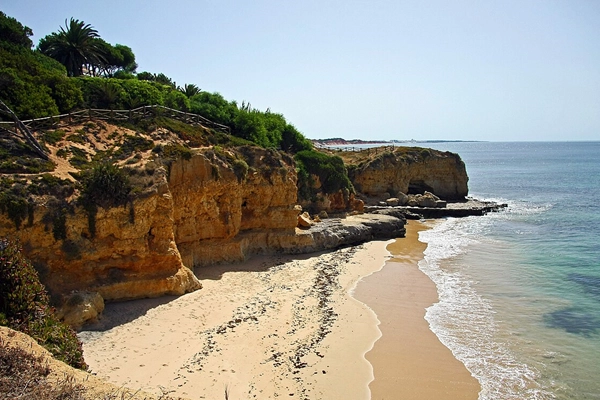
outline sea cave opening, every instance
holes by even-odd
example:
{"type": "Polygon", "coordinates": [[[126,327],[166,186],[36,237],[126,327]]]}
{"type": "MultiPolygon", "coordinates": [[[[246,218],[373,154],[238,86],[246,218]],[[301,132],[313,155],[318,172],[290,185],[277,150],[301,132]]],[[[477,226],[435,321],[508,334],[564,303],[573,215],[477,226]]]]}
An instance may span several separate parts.
{"type": "Polygon", "coordinates": [[[427,191],[433,193],[434,193],[434,191],[432,187],[428,185],[422,180],[412,180],[409,182],[408,193],[406,194],[424,194],[426,190],[427,191]]]}

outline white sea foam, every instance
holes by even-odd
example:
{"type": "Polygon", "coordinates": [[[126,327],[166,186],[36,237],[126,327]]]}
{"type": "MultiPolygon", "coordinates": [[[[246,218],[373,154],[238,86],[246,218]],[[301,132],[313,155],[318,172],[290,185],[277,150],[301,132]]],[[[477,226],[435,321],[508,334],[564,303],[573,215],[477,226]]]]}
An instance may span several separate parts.
{"type": "Polygon", "coordinates": [[[420,269],[435,282],[440,301],[427,309],[426,318],[432,330],[439,338],[468,369],[474,377],[478,379],[482,387],[479,400],[514,399],[551,399],[555,398],[552,394],[540,387],[536,380],[540,374],[537,370],[517,360],[508,347],[499,337],[497,324],[494,317],[495,312],[490,301],[482,297],[476,290],[476,284],[468,274],[469,266],[448,262],[469,250],[471,246],[477,245],[494,220],[510,217],[511,213],[522,213],[539,212],[550,206],[535,208],[519,204],[511,204],[507,213],[494,214],[487,217],[472,217],[460,219],[448,219],[437,225],[432,229],[420,233],[420,240],[428,244],[424,259],[419,264],[420,269]]]}

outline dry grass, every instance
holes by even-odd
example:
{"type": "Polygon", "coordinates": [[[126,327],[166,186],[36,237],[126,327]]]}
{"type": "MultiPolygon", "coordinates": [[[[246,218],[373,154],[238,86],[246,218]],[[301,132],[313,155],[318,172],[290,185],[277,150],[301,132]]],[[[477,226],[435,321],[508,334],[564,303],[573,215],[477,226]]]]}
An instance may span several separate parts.
{"type": "Polygon", "coordinates": [[[19,347],[10,347],[0,338],[0,399],[20,399],[45,400],[62,399],[83,400],[84,386],[75,383],[73,378],[67,377],[53,384],[48,378],[51,371],[43,356],[36,356],[19,347]]]}
{"type": "Polygon", "coordinates": [[[65,374],[59,378],[52,377],[50,366],[43,355],[37,355],[21,347],[9,345],[0,337],[0,399],[56,400],[157,400],[175,400],[166,393],[158,397],[146,397],[140,396],[139,392],[133,392],[124,388],[113,389],[99,395],[86,387],[85,382],[79,382],[71,375],[65,374]]]}

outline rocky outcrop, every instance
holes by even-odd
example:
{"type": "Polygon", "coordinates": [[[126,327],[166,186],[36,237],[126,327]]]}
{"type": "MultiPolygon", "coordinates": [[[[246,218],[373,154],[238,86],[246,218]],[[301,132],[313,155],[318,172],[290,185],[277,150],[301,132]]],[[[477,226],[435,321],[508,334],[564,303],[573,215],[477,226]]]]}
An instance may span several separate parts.
{"type": "MultiPolygon", "coordinates": [[[[219,262],[244,260],[249,254],[266,251],[273,246],[280,251],[272,237],[294,234],[299,210],[296,206],[296,174],[292,159],[276,151],[247,146],[233,150],[197,149],[186,159],[180,158],[164,165],[158,158],[136,167],[131,174],[135,176],[151,174],[151,183],[144,187],[126,207],[99,208],[94,220],[95,232],[91,232],[89,215],[84,208],[72,202],[62,214],[64,221],[62,236],[56,234],[57,226],[52,220],[58,209],[39,197],[29,223],[23,222],[18,229],[5,213],[0,213],[0,235],[19,239],[27,256],[40,272],[40,278],[56,299],[78,290],[97,293],[106,300],[118,300],[165,295],[178,295],[201,288],[201,284],[191,271],[193,267],[219,262]]],[[[90,307],[82,307],[81,318],[93,318],[90,307]]]]}
{"type": "Polygon", "coordinates": [[[385,152],[371,159],[365,160],[349,169],[349,176],[356,190],[366,198],[384,199],[388,197],[396,197],[400,194],[422,194],[427,191],[432,193],[444,200],[463,200],[468,193],[468,178],[464,163],[457,154],[429,149],[402,147],[391,151],[385,152]]]}
{"type": "Polygon", "coordinates": [[[341,214],[354,211],[359,212],[363,212],[364,208],[364,204],[363,200],[357,198],[355,194],[350,192],[348,189],[341,189],[333,193],[328,193],[324,192],[318,176],[312,174],[313,189],[317,194],[311,199],[299,199],[300,205],[305,209],[309,209],[315,213],[318,213],[324,211],[333,214],[341,214]]]}
{"type": "Polygon", "coordinates": [[[56,296],[80,290],[97,292],[106,300],[159,296],[166,294],[177,295],[200,288],[200,283],[193,274],[182,262],[175,240],[173,215],[174,203],[167,184],[165,169],[155,171],[155,184],[151,190],[138,197],[127,207],[99,208],[95,220],[95,236],[90,233],[88,214],[82,207],[75,207],[64,215],[64,238],[57,238],[52,225],[48,223],[48,216],[55,212],[50,205],[42,203],[37,204],[29,224],[22,224],[19,230],[4,214],[0,215],[0,231],[4,235],[18,238],[27,256],[38,270],[41,278],[50,293],[56,296]]]}
{"type": "Polygon", "coordinates": [[[297,229],[293,235],[280,235],[273,243],[272,249],[278,249],[281,253],[292,254],[301,254],[338,248],[342,246],[365,242],[376,239],[385,239],[403,237],[406,232],[405,226],[406,220],[402,213],[397,213],[392,215],[362,214],[355,215],[344,218],[330,218],[317,223],[313,223],[309,229],[297,229]]]}
{"type": "Polygon", "coordinates": [[[104,300],[100,294],[96,292],[72,292],[67,298],[67,299],[61,308],[57,311],[57,317],[74,328],[79,328],[88,322],[96,321],[99,316],[103,311],[105,306],[104,300]]]}
{"type": "Polygon", "coordinates": [[[252,248],[258,246],[269,246],[268,242],[255,246],[251,243],[262,241],[267,231],[269,236],[281,233],[293,233],[296,226],[299,212],[296,206],[296,173],[292,160],[278,152],[259,148],[245,147],[241,151],[248,166],[247,175],[240,180],[229,164],[219,158],[212,158],[210,152],[198,152],[189,160],[179,160],[170,167],[169,186],[175,206],[173,213],[174,233],[176,243],[185,265],[192,266],[208,265],[217,262],[243,260],[252,248]]]}
{"type": "Polygon", "coordinates": [[[437,218],[453,217],[457,218],[471,216],[481,216],[491,212],[498,212],[508,207],[507,203],[499,203],[488,201],[483,201],[469,198],[462,202],[453,202],[449,203],[444,207],[436,207],[410,206],[410,205],[390,207],[391,206],[369,206],[365,208],[366,212],[376,214],[392,215],[395,216],[402,215],[408,219],[437,218]]]}

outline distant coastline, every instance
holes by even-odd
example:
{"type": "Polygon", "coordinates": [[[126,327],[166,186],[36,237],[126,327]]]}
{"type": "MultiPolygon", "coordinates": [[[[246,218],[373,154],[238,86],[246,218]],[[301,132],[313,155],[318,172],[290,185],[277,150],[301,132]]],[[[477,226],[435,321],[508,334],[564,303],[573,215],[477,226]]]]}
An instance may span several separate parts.
{"type": "Polygon", "coordinates": [[[414,143],[453,143],[476,142],[481,142],[483,141],[467,140],[413,140],[415,139],[407,140],[371,140],[353,139],[349,140],[341,138],[329,138],[325,139],[312,139],[313,143],[319,146],[333,146],[356,145],[367,145],[376,144],[387,145],[401,143],[399,144],[414,143]]]}

